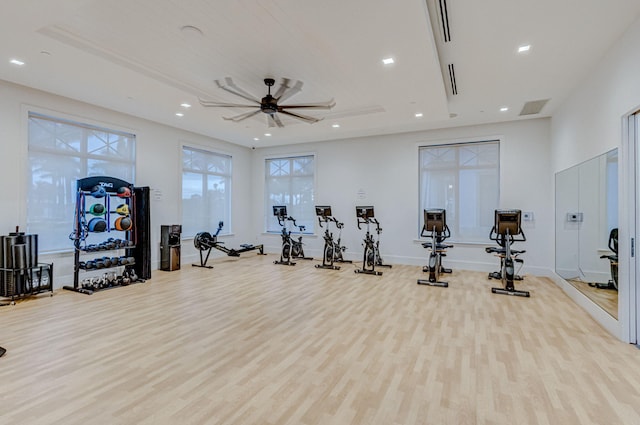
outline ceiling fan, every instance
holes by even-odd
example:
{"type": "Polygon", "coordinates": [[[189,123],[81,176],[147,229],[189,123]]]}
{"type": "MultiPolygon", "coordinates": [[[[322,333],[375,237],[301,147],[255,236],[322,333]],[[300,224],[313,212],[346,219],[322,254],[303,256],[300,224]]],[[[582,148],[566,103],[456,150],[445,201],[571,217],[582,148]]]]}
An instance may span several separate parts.
{"type": "Polygon", "coordinates": [[[223,84],[218,80],[215,81],[219,88],[242,98],[250,102],[250,104],[240,104],[208,101],[199,98],[200,104],[205,107],[248,108],[256,108],[258,109],[230,117],[223,117],[223,119],[238,122],[242,121],[258,114],[261,112],[266,114],[268,127],[285,127],[279,115],[282,114],[310,124],[320,121],[322,119],[291,112],[290,109],[330,109],[336,104],[332,98],[330,101],[316,103],[284,105],[278,104],[289,98],[301,91],[304,82],[298,80],[291,86],[291,80],[287,78],[283,78],[280,86],[275,94],[271,95],[271,88],[275,83],[274,78],[265,78],[264,82],[268,89],[268,94],[259,100],[236,85],[230,77],[226,77],[223,84]]]}

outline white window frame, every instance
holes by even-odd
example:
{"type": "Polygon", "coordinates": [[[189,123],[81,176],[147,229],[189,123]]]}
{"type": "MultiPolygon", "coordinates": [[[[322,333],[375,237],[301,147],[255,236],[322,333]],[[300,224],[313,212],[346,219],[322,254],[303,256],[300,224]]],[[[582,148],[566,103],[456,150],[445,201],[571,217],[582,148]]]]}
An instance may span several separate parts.
{"type": "MultiPolygon", "coordinates": [[[[27,174],[26,178],[27,198],[26,220],[27,232],[39,234],[39,249],[41,253],[46,254],[61,252],[68,252],[73,247],[67,236],[73,229],[78,178],[96,175],[106,175],[122,179],[133,184],[135,180],[136,164],[136,135],[132,132],[115,129],[106,125],[89,123],[70,117],[61,118],[56,112],[43,113],[29,109],[26,114],[27,140],[27,174]],[[77,176],[64,176],[60,174],[53,175],[50,179],[57,187],[56,202],[52,205],[46,206],[30,205],[35,201],[30,197],[36,189],[34,185],[33,161],[43,154],[52,158],[75,158],[79,160],[80,171],[77,176]],[[72,148],[64,149],[48,146],[40,146],[32,141],[33,134],[31,128],[37,121],[45,121],[61,125],[66,125],[80,130],[82,137],[77,141],[79,145],[78,151],[72,148]],[[128,148],[126,160],[116,155],[111,156],[100,153],[91,152],[91,136],[96,137],[96,132],[116,136],[128,138],[128,148]],[[117,164],[120,169],[128,168],[127,175],[121,175],[108,169],[104,173],[89,173],[89,164],[91,160],[100,161],[107,164],[117,164]],[[31,213],[35,211],[41,211],[45,208],[51,210],[56,209],[56,214],[48,214],[43,218],[36,218],[31,213]],[[55,228],[56,234],[47,233],[46,228],[55,228]],[[51,243],[51,239],[55,239],[56,243],[51,243]]],[[[107,150],[114,148],[108,140],[105,144],[107,150]]],[[[58,136],[54,134],[54,140],[59,140],[58,136]]],[[[36,198],[42,198],[39,194],[36,198]]]]}
{"type": "Polygon", "coordinates": [[[232,234],[232,196],[233,174],[233,157],[232,155],[189,143],[183,143],[180,149],[181,167],[181,207],[182,225],[183,229],[182,238],[187,239],[193,238],[198,232],[205,232],[213,233],[217,231],[219,221],[223,221],[224,225],[219,235],[228,235],[232,234]],[[196,229],[193,233],[189,231],[189,224],[185,222],[184,176],[186,172],[196,174],[200,174],[202,178],[203,198],[206,202],[208,199],[204,190],[207,183],[205,176],[211,176],[225,179],[226,203],[222,216],[214,217],[208,217],[208,222],[204,228],[196,229]],[[191,169],[185,168],[185,150],[191,151],[224,160],[228,160],[227,172],[207,171],[200,169],[193,168],[191,169]]]}
{"type": "MultiPolygon", "coordinates": [[[[294,217],[298,225],[305,225],[305,232],[299,232],[299,229],[292,226],[288,223],[288,229],[294,233],[299,233],[311,235],[315,233],[315,198],[317,166],[317,155],[314,153],[301,153],[297,154],[268,156],[264,158],[264,209],[265,213],[264,218],[264,231],[268,234],[280,234],[281,228],[273,215],[272,207],[275,205],[270,199],[268,178],[270,177],[270,161],[286,160],[291,161],[303,158],[312,158],[313,162],[311,175],[308,175],[312,184],[311,192],[306,195],[311,197],[306,214],[301,216],[299,212],[300,206],[293,205],[291,199],[294,197],[289,194],[289,201],[283,200],[275,201],[279,205],[286,205],[288,215],[294,217]]],[[[281,178],[293,179],[296,176],[290,173],[289,175],[281,178]]]]}
{"type": "Polygon", "coordinates": [[[445,143],[421,144],[418,147],[418,186],[419,190],[418,199],[419,206],[418,223],[419,223],[418,230],[419,240],[424,239],[420,234],[422,230],[423,222],[423,210],[429,208],[443,208],[447,210],[447,224],[451,231],[451,241],[462,244],[486,244],[493,224],[494,211],[500,206],[500,139],[495,137],[477,139],[466,141],[458,141],[445,143]],[[462,170],[483,169],[495,169],[495,174],[496,194],[495,205],[483,209],[482,213],[487,223],[483,226],[477,226],[477,237],[465,237],[459,233],[460,226],[459,222],[460,212],[460,185],[454,184],[454,194],[455,198],[453,203],[456,209],[453,212],[446,202],[442,205],[426,205],[427,201],[423,199],[424,188],[423,187],[425,167],[423,167],[423,162],[422,155],[424,150],[446,148],[455,149],[456,161],[456,168],[442,168],[441,171],[455,171],[455,180],[457,184],[460,180],[460,175],[462,170]],[[481,144],[493,144],[497,147],[496,160],[496,167],[491,167],[471,166],[467,167],[461,166],[459,161],[460,149],[468,146],[481,144]]]}

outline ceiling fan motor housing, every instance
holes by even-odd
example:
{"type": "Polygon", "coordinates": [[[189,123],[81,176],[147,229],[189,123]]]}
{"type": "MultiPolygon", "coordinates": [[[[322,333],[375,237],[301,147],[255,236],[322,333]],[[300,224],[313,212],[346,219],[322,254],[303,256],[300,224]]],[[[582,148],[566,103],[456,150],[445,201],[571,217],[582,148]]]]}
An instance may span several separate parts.
{"type": "Polygon", "coordinates": [[[260,107],[261,111],[267,114],[274,114],[279,111],[278,110],[277,99],[272,96],[273,95],[268,94],[268,95],[262,98],[260,107]]]}

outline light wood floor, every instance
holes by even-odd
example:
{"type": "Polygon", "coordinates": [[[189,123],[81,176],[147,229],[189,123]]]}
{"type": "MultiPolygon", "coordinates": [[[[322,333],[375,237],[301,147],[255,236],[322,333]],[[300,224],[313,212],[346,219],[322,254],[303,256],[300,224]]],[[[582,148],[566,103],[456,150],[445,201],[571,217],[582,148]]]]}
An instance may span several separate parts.
{"type": "Polygon", "coordinates": [[[601,289],[589,286],[589,283],[578,279],[568,279],[567,281],[598,305],[614,318],[618,319],[618,293],[616,290],[608,289],[601,289]]]}
{"type": "Polygon", "coordinates": [[[232,425],[341,424],[488,424],[640,424],[640,350],[613,338],[547,279],[528,276],[516,286],[531,291],[531,299],[491,294],[486,273],[456,271],[449,277],[449,289],[415,285],[422,274],[420,266],[395,266],[380,277],[354,274],[352,264],[337,272],[313,268],[317,262],[301,261],[294,267],[273,265],[274,257],[243,254],[243,258],[215,260],[212,271],[187,265],[177,272],[154,271],[153,279],[146,283],[105,291],[89,296],[66,291],[0,309],[0,344],[9,350],[0,361],[0,424],[139,424],[228,424],[232,425]]]}

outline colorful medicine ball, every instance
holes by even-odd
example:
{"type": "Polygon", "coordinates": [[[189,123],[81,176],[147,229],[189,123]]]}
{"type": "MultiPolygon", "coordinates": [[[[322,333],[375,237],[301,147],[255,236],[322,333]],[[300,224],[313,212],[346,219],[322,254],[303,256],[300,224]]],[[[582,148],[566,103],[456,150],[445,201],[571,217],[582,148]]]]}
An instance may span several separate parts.
{"type": "Polygon", "coordinates": [[[95,197],[96,198],[103,198],[105,195],[106,197],[106,191],[103,186],[99,185],[95,185],[91,190],[91,196],[95,197]]]}
{"type": "Polygon", "coordinates": [[[105,211],[105,208],[103,204],[92,204],[89,209],[89,213],[93,215],[103,215],[105,211]]]}
{"type": "Polygon", "coordinates": [[[131,191],[129,187],[124,186],[117,189],[117,196],[122,198],[126,198],[131,197],[131,191]]]}
{"type": "Polygon", "coordinates": [[[122,231],[126,231],[130,230],[132,226],[132,222],[130,218],[127,216],[123,217],[118,217],[114,223],[116,230],[122,231]]]}
{"type": "Polygon", "coordinates": [[[119,204],[116,209],[116,213],[123,216],[128,216],[129,214],[129,208],[127,204],[119,204]]]}
{"type": "Polygon", "coordinates": [[[106,221],[101,218],[95,217],[90,220],[88,224],[88,230],[91,232],[103,232],[107,229],[107,225],[106,221]]]}

